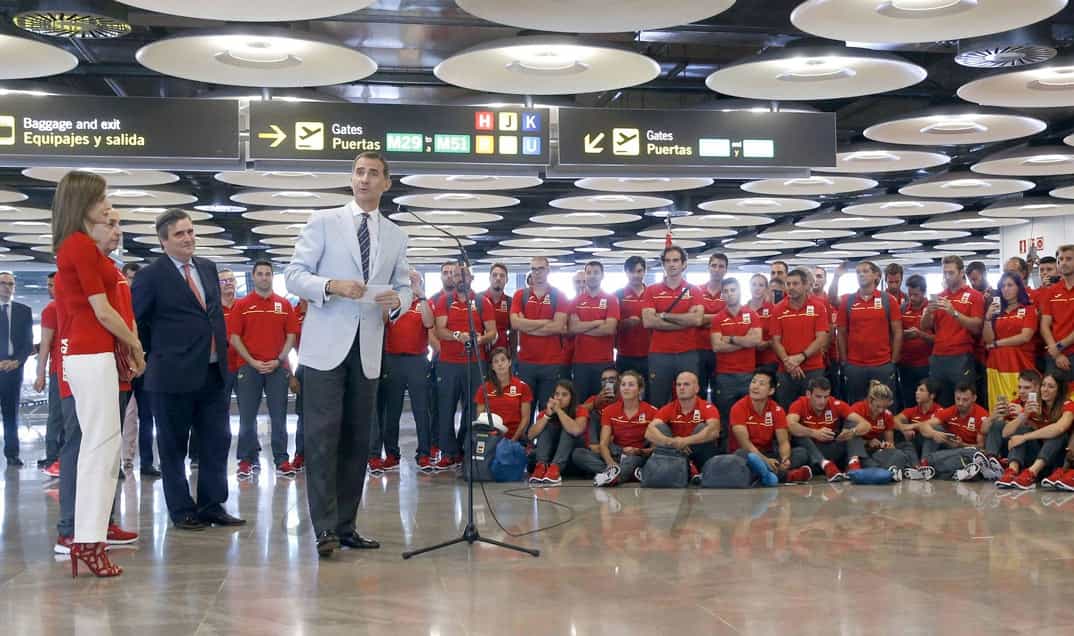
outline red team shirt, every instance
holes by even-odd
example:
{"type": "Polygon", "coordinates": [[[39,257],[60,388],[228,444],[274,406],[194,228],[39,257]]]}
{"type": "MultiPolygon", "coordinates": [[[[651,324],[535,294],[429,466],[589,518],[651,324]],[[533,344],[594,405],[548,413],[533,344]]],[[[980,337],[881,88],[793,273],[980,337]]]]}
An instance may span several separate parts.
{"type": "Polygon", "coordinates": [[[60,363],[60,340],[59,325],[57,316],[56,301],[52,300],[42,311],[41,316],[41,327],[50,329],[54,332],[49,354],[49,362],[48,375],[54,374],[60,363]]]}
{"type": "Polygon", "coordinates": [[[904,409],[900,414],[912,423],[919,423],[930,419],[938,414],[943,408],[934,402],[928,411],[922,411],[918,405],[904,409]]]}
{"type": "MultiPolygon", "coordinates": [[[[704,308],[704,314],[718,314],[726,309],[726,303],[719,294],[711,295],[706,284],[699,288],[701,292],[701,304],[704,308]]],[[[711,327],[701,327],[697,329],[697,349],[704,351],[711,351],[711,327]]]]}
{"type": "MultiPolygon", "coordinates": [[[[696,287],[687,283],[683,280],[677,288],[670,288],[663,282],[650,285],[644,295],[644,308],[654,309],[657,314],[663,313],[682,314],[688,313],[692,307],[701,305],[701,291],[696,287]],[[679,298],[685,286],[687,291],[679,298]]],[[[666,331],[652,330],[649,353],[677,354],[697,350],[697,329],[685,329],[674,331],[666,331]]]]}
{"type": "MultiPolygon", "coordinates": [[[[434,315],[435,319],[447,316],[446,327],[448,331],[469,332],[469,308],[467,302],[461,301],[456,293],[451,296],[449,306],[449,299],[446,294],[439,297],[434,306],[434,315]]],[[[440,361],[449,363],[464,364],[467,360],[465,348],[465,343],[447,339],[441,340],[440,361]]],[[[475,312],[475,327],[478,331],[479,336],[484,333],[484,322],[496,320],[494,310],[491,302],[487,297],[483,297],[480,309],[475,312]]],[[[476,304],[476,295],[470,291],[469,300],[476,304]]],[[[481,359],[487,359],[487,354],[483,350],[481,359]]]]}
{"type": "Polygon", "coordinates": [[[601,413],[601,424],[611,428],[612,434],[612,442],[622,448],[630,447],[639,448],[645,446],[646,442],[644,435],[648,426],[657,415],[657,409],[643,400],[633,417],[629,417],[625,414],[623,402],[620,400],[604,408],[601,413]]]}
{"type": "MultiPolygon", "coordinates": [[[[783,348],[789,356],[801,353],[814,341],[818,332],[830,333],[829,316],[825,305],[808,296],[802,307],[796,310],[791,307],[788,297],[774,307],[771,328],[773,337],[780,336],[783,348]]],[[[824,368],[823,351],[818,351],[804,361],[800,368],[807,371],[824,368]]],[[[780,371],[785,370],[781,362],[780,371]]]]}
{"type": "MultiPolygon", "coordinates": [[[[571,310],[572,314],[577,315],[579,320],[584,322],[613,318],[617,320],[621,317],[617,296],[600,291],[593,297],[587,289],[574,300],[571,310]]],[[[603,363],[610,364],[614,359],[615,335],[596,337],[582,334],[575,336],[574,343],[573,362],[585,364],[603,363]]]]}
{"type": "Polygon", "coordinates": [[[870,431],[861,437],[867,440],[883,440],[886,431],[893,431],[895,427],[894,417],[890,410],[885,409],[878,417],[874,417],[867,400],[863,400],[854,404],[851,408],[852,412],[857,414],[864,418],[870,425],[870,431]]]}
{"type": "Polygon", "coordinates": [[[504,386],[502,392],[498,392],[494,384],[488,381],[483,385],[488,394],[487,406],[484,397],[484,391],[479,387],[474,398],[474,404],[486,405],[489,412],[500,416],[508,430],[507,437],[513,437],[522,421],[521,406],[533,402],[533,397],[530,387],[520,379],[512,376],[508,384],[504,386]]]}
{"type": "MultiPolygon", "coordinates": [[[[282,351],[287,335],[300,333],[300,328],[297,317],[290,303],[283,297],[273,293],[267,297],[263,297],[256,293],[251,293],[235,302],[230,313],[231,333],[239,336],[251,357],[256,360],[264,361],[277,359],[282,351]]],[[[240,366],[246,362],[239,356],[240,366]]],[[[238,371],[236,366],[232,371],[238,371]]]]}
{"type": "Polygon", "coordinates": [[[803,396],[796,399],[789,407],[788,413],[798,415],[800,424],[806,427],[815,430],[827,428],[839,433],[838,423],[846,419],[852,411],[851,406],[845,402],[830,396],[825,407],[819,414],[812,409],[807,396],[803,396]]]}
{"type": "MultiPolygon", "coordinates": [[[[1074,289],[1067,289],[1065,282],[1061,281],[1042,290],[1037,297],[1041,299],[1041,314],[1052,317],[1051,330],[1055,340],[1058,341],[1068,336],[1074,329],[1074,289]]],[[[1074,351],[1074,344],[1065,349],[1063,353],[1070,354],[1074,351]]]]}
{"type": "MultiPolygon", "coordinates": [[[[933,330],[935,334],[935,339],[933,351],[933,355],[950,355],[973,354],[976,338],[958,322],[955,318],[944,311],[937,310],[933,314],[933,330]]],[[[972,318],[984,318],[984,302],[983,297],[980,293],[968,286],[964,286],[954,292],[946,290],[938,296],[948,299],[958,312],[972,318]]]]}
{"type": "Polygon", "coordinates": [[[501,347],[505,348],[509,347],[510,312],[511,306],[511,298],[506,295],[506,293],[501,294],[500,300],[496,300],[490,292],[486,292],[482,295],[489,300],[493,307],[495,312],[497,328],[497,339],[491,344],[490,350],[501,347]]]}
{"type": "Polygon", "coordinates": [[[871,297],[864,299],[857,293],[844,297],[839,307],[836,321],[839,328],[847,331],[847,363],[859,366],[880,366],[891,362],[890,321],[901,321],[901,312],[898,302],[893,298],[888,299],[890,316],[883,308],[883,292],[875,289],[871,297]],[[850,319],[848,330],[847,309],[848,302],[850,319]]]}
{"type": "MultiPolygon", "coordinates": [[[[923,338],[916,338],[908,339],[904,337],[899,362],[899,366],[914,367],[928,366],[933,347],[931,342],[923,338]]],[[[915,328],[921,331],[921,321],[927,304],[923,303],[921,307],[916,309],[907,304],[904,311],[899,311],[903,329],[915,328]]]]}
{"type": "MultiPolygon", "coordinates": [[[[518,314],[527,319],[536,320],[546,319],[551,320],[556,312],[568,314],[570,307],[569,302],[561,292],[552,287],[543,297],[538,297],[528,288],[517,290],[513,297],[511,305],[511,314],[518,314]],[[554,294],[556,301],[555,311],[553,311],[552,300],[554,294]]],[[[562,338],[558,336],[536,336],[519,331],[518,338],[519,348],[518,359],[522,362],[545,365],[558,365],[563,363],[564,349],[562,338]]]]}
{"type": "Polygon", "coordinates": [[[695,398],[694,407],[684,412],[678,399],[676,399],[659,410],[655,417],[668,424],[674,437],[687,437],[694,434],[697,427],[712,419],[719,420],[719,414],[715,406],[700,398],[695,398]]]}
{"type": "MultiPolygon", "coordinates": [[[[772,336],[772,319],[774,314],[775,306],[773,303],[766,301],[758,308],[753,310],[752,306],[743,306],[754,312],[756,316],[760,319],[762,327],[762,340],[770,343],[772,336]]],[[[769,365],[778,363],[778,357],[770,345],[768,349],[756,351],[757,365],[769,365]]]]}
{"type": "MultiPolygon", "coordinates": [[[[649,351],[651,336],[651,331],[640,324],[633,327],[625,327],[621,321],[618,330],[616,344],[619,356],[628,357],[646,357],[649,351]]],[[[645,290],[639,295],[634,293],[628,286],[622,290],[623,294],[620,304],[620,310],[621,320],[634,317],[640,318],[644,303],[645,290]]]]}
{"type": "MultiPolygon", "coordinates": [[[[747,426],[750,442],[760,451],[766,453],[771,451],[776,429],[787,429],[786,412],[772,399],[768,399],[762,412],[758,413],[754,408],[752,401],[749,396],[745,396],[733,405],[730,412],[730,426],[747,426]]],[[[737,451],[739,447],[737,437],[732,435],[729,441],[729,452],[737,451]]]]}
{"type": "MultiPolygon", "coordinates": [[[[1035,341],[1031,338],[1028,342],[1018,347],[1004,346],[994,348],[988,352],[987,367],[1006,373],[1017,373],[1024,369],[1035,368],[1035,361],[1037,349],[1035,341]]],[[[992,324],[996,340],[1020,335],[1023,329],[1029,328],[1036,334],[1038,322],[1038,314],[1035,306],[1020,306],[1012,312],[1006,312],[997,314],[992,324]]]]}
{"type": "MultiPolygon", "coordinates": [[[[746,336],[751,329],[763,328],[762,320],[748,307],[742,306],[737,316],[732,316],[726,308],[718,313],[713,319],[710,331],[710,349],[711,347],[711,334],[718,333],[726,337],[730,336],[741,337],[746,336]]],[[[729,374],[752,373],[757,365],[757,350],[751,347],[728,353],[719,353],[716,357],[716,372],[729,374]]]]}
{"type": "Polygon", "coordinates": [[[942,409],[935,415],[940,421],[946,432],[957,435],[964,443],[972,445],[977,444],[978,435],[982,434],[982,429],[988,417],[988,411],[979,405],[973,404],[967,416],[960,416],[957,407],[953,406],[942,409]]]}
{"type": "Polygon", "coordinates": [[[393,322],[389,324],[387,330],[385,351],[389,354],[396,355],[426,355],[428,344],[428,329],[423,325],[420,303],[429,301],[415,298],[408,310],[404,312],[393,322]]]}

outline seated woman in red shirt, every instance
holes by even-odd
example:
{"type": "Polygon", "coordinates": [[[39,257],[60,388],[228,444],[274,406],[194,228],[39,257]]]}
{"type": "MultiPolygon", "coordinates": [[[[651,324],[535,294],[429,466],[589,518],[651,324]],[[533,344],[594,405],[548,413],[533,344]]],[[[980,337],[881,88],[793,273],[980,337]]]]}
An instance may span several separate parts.
{"type": "Polygon", "coordinates": [[[870,426],[869,431],[863,435],[867,456],[861,459],[864,467],[877,467],[897,470],[901,473],[911,465],[911,459],[906,453],[895,446],[895,432],[896,426],[893,415],[889,409],[894,400],[894,395],[890,387],[876,380],[871,380],[866,399],[858,402],[851,406],[851,412],[859,415],[867,421],[870,426]]]}
{"type": "Polygon", "coordinates": [[[562,482],[561,475],[571,458],[574,449],[588,447],[587,433],[588,409],[579,405],[573,384],[568,380],[560,380],[555,385],[553,394],[527,434],[529,440],[536,440],[536,465],[529,481],[533,483],[556,485],[562,482]],[[554,434],[541,436],[546,428],[550,429],[554,434]]]}
{"type": "Polygon", "coordinates": [[[573,463],[587,473],[595,475],[594,486],[614,486],[620,483],[620,475],[625,480],[635,478],[636,469],[641,468],[652,451],[644,437],[647,428],[658,412],[656,408],[640,399],[645,386],[642,376],[634,370],[627,370],[620,375],[619,384],[620,400],[604,408],[601,414],[601,429],[598,455],[589,448],[576,448],[572,453],[573,463]]]}
{"type": "Polygon", "coordinates": [[[1018,387],[1018,375],[1021,370],[1035,368],[1036,345],[1033,338],[1038,328],[1038,309],[1031,302],[1020,274],[1008,272],[1001,276],[998,287],[998,292],[986,311],[982,334],[982,339],[988,354],[987,363],[988,411],[994,411],[997,397],[1014,395],[1018,387]]]}
{"type": "Polygon", "coordinates": [[[1055,482],[1066,477],[1063,467],[1064,450],[1068,445],[1069,432],[1074,420],[1074,402],[1067,399],[1067,386],[1059,373],[1052,372],[1044,375],[1040,388],[1039,402],[1032,393],[1024,410],[1017,417],[1018,432],[1009,439],[1008,468],[996,483],[997,487],[1027,490],[1035,488],[1038,477],[1050,467],[1056,469],[1045,481],[1047,486],[1053,486],[1055,482]]]}
{"type": "Polygon", "coordinates": [[[74,171],[66,175],[58,185],[53,204],[52,234],[58,269],[56,280],[56,300],[63,305],[68,325],[63,351],[64,374],[75,400],[76,412],[82,433],[77,471],[74,538],[71,548],[72,573],[76,574],[80,560],[97,576],[118,576],[123,570],[112,563],[105,551],[109,518],[119,469],[120,445],[119,377],[116,354],[118,348],[127,359],[126,363],[136,375],[144,371],[144,353],[138,337],[108,299],[115,296],[121,274],[111,260],[99,250],[91,236],[94,227],[107,221],[111,204],[107,201],[105,180],[96,175],[74,171]]]}
{"type": "Polygon", "coordinates": [[[507,428],[506,437],[515,441],[521,438],[525,429],[521,424],[530,421],[533,397],[530,387],[518,377],[512,375],[510,354],[506,348],[498,347],[491,352],[491,359],[485,384],[476,391],[474,398],[478,420],[486,410],[485,393],[488,395],[488,410],[501,417],[503,423],[507,428]]]}

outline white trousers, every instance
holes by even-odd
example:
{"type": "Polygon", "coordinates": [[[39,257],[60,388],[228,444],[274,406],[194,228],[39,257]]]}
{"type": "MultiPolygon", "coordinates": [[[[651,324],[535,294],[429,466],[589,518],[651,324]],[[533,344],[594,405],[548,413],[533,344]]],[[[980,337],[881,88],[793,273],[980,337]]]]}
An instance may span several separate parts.
{"type": "Polygon", "coordinates": [[[118,391],[118,374],[113,352],[104,353],[64,356],[63,373],[71,388],[82,436],[79,451],[75,505],[74,543],[95,543],[106,541],[108,523],[118,478],[121,442],[118,391]]]}

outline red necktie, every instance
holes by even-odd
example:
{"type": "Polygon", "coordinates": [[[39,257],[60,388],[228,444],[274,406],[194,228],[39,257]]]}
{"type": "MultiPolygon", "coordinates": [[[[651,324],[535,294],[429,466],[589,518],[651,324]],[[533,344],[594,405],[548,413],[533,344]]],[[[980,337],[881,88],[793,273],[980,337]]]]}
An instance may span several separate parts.
{"type": "MultiPolygon", "coordinates": [[[[184,272],[186,281],[189,287],[203,309],[206,309],[206,303],[201,293],[193,279],[190,272],[191,265],[188,263],[183,265],[184,272]]],[[[211,352],[215,353],[216,349],[215,338],[214,336],[211,341],[211,352]]]]}

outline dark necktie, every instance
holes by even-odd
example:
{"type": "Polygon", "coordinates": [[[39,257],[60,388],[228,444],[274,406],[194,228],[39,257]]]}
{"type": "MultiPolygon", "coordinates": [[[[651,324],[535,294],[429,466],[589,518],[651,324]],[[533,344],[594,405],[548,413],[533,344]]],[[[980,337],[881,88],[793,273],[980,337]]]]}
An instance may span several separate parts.
{"type": "Polygon", "coordinates": [[[371,242],[368,225],[370,214],[363,212],[360,225],[358,229],[358,237],[360,249],[361,263],[364,277],[368,281],[370,277],[370,246],[371,242]]]}
{"type": "Polygon", "coordinates": [[[0,307],[0,344],[3,348],[3,358],[10,356],[10,325],[8,311],[9,304],[3,303],[0,307]]]}

